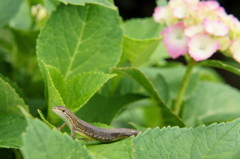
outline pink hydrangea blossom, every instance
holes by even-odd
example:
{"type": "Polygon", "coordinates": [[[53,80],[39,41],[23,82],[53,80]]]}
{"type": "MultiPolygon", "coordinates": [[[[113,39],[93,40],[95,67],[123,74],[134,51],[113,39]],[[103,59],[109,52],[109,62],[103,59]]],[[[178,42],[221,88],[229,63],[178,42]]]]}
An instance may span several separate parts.
{"type": "Polygon", "coordinates": [[[227,35],[229,31],[229,27],[225,24],[224,23],[223,21],[219,20],[213,20],[205,19],[203,22],[203,26],[206,32],[212,35],[217,36],[223,36],[227,35]]]}
{"type": "Polygon", "coordinates": [[[189,3],[186,2],[182,0],[171,0],[169,3],[169,7],[170,7],[173,13],[174,17],[181,19],[187,17],[189,14],[190,9],[188,5],[189,3]]]}
{"type": "Polygon", "coordinates": [[[190,38],[188,44],[189,49],[189,53],[192,58],[197,61],[199,61],[207,59],[213,55],[219,48],[219,43],[210,36],[205,33],[199,33],[201,34],[197,34],[190,38]]]}
{"type": "Polygon", "coordinates": [[[160,23],[162,22],[168,24],[176,23],[177,20],[174,18],[172,13],[170,9],[171,8],[165,7],[156,7],[153,14],[153,17],[156,22],[160,22],[160,23]]]}
{"type": "Polygon", "coordinates": [[[163,7],[157,7],[153,15],[155,21],[167,25],[167,26],[162,32],[163,38],[163,42],[172,58],[176,58],[187,53],[194,59],[198,61],[204,60],[210,57],[219,50],[225,53],[230,53],[234,59],[240,63],[240,54],[238,50],[240,50],[240,23],[237,18],[232,15],[228,15],[218,2],[213,0],[208,1],[192,0],[169,0],[168,5],[163,7]]]}
{"type": "Polygon", "coordinates": [[[236,41],[233,41],[233,42],[230,47],[230,50],[233,57],[236,61],[240,62],[240,40],[236,41]]]}
{"type": "Polygon", "coordinates": [[[201,9],[205,8],[204,9],[206,8],[206,9],[210,10],[214,10],[219,8],[220,6],[218,2],[216,1],[211,0],[209,1],[201,1],[198,3],[198,7],[201,9]]]}
{"type": "Polygon", "coordinates": [[[165,45],[168,52],[171,56],[172,58],[176,58],[187,53],[188,50],[187,45],[188,38],[187,37],[184,33],[184,26],[182,22],[176,24],[165,28],[162,32],[162,35],[164,35],[163,40],[164,45],[165,45]]]}
{"type": "Polygon", "coordinates": [[[167,11],[165,11],[169,8],[165,7],[156,7],[154,11],[153,17],[156,22],[158,22],[165,19],[166,18],[170,16],[167,15],[167,11]]]}
{"type": "Polygon", "coordinates": [[[200,33],[204,31],[204,29],[202,25],[198,25],[194,26],[191,26],[186,28],[185,31],[186,36],[191,37],[195,35],[196,34],[200,33]]]}

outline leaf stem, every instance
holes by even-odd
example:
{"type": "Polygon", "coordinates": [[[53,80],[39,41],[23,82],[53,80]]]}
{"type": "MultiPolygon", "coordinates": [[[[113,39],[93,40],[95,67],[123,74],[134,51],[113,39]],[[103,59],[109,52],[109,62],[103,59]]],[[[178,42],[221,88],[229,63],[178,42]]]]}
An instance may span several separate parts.
{"type": "Polygon", "coordinates": [[[186,72],[185,73],[184,77],[179,90],[177,98],[175,104],[173,108],[174,113],[177,115],[179,115],[183,101],[183,98],[189,82],[193,68],[195,64],[195,61],[191,59],[188,63],[186,72]]]}

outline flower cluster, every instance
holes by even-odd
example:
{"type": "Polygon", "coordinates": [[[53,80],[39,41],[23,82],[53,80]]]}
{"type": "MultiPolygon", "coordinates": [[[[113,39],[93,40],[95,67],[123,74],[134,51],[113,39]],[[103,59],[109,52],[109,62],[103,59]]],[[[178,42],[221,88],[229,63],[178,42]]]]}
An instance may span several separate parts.
{"type": "Polygon", "coordinates": [[[47,17],[47,11],[41,4],[37,4],[37,5],[32,6],[31,10],[32,16],[36,18],[37,21],[40,21],[47,17]]]}
{"type": "Polygon", "coordinates": [[[221,7],[217,1],[210,1],[188,0],[170,0],[167,6],[162,6],[155,8],[154,12],[153,17],[155,21],[167,25],[167,26],[161,33],[163,36],[163,42],[172,58],[176,58],[187,53],[191,56],[194,60],[199,61],[206,59],[210,57],[218,50],[231,56],[237,61],[240,62],[240,23],[233,15],[229,15],[225,12],[224,8],[221,7]]]}

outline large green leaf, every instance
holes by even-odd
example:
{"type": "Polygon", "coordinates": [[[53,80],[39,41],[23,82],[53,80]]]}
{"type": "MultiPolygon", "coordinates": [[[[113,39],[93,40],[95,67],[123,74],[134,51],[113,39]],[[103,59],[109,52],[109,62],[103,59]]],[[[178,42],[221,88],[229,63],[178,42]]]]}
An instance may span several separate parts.
{"type": "Polygon", "coordinates": [[[134,150],[133,149],[133,145],[132,140],[134,140],[130,137],[131,138],[125,139],[120,141],[107,144],[95,145],[93,145],[87,146],[87,148],[92,155],[97,159],[133,159],[133,154],[134,150]]]}
{"type": "Polygon", "coordinates": [[[231,87],[225,84],[219,83],[202,82],[200,83],[199,83],[197,88],[193,96],[186,101],[184,105],[183,113],[182,117],[188,126],[197,126],[203,124],[209,124],[214,122],[218,122],[230,120],[234,119],[240,116],[240,111],[239,107],[240,99],[240,93],[238,90],[231,87]]]}
{"type": "Polygon", "coordinates": [[[16,148],[20,147],[21,143],[21,139],[20,137],[21,133],[25,130],[26,123],[24,118],[23,117],[21,112],[17,106],[19,105],[23,107],[26,111],[28,108],[25,104],[23,100],[9,84],[2,79],[0,77],[0,89],[1,87],[0,94],[0,100],[1,98],[0,107],[0,128],[1,126],[0,133],[0,147],[15,148],[16,148]]]}
{"type": "Polygon", "coordinates": [[[237,120],[227,123],[214,124],[207,127],[203,126],[196,128],[187,128],[169,127],[161,129],[157,128],[153,130],[150,129],[143,133],[137,136],[134,140],[135,151],[134,156],[139,159],[167,159],[188,159],[192,158],[197,159],[231,159],[229,158],[236,159],[240,158],[240,138],[239,134],[240,126],[240,120],[237,120]]]}
{"type": "Polygon", "coordinates": [[[2,26],[6,24],[10,19],[14,17],[14,16],[17,12],[22,1],[23,0],[0,0],[0,26],[2,26]]]}
{"type": "Polygon", "coordinates": [[[60,6],[57,11],[53,13],[39,37],[37,47],[37,54],[47,87],[48,91],[48,101],[50,118],[54,118],[50,107],[57,105],[64,105],[74,111],[76,111],[109,79],[114,76],[98,72],[108,72],[109,67],[112,67],[116,65],[121,55],[121,43],[122,35],[119,23],[118,11],[95,5],[86,5],[84,6],[60,6]]]}
{"type": "Polygon", "coordinates": [[[121,61],[121,63],[125,62],[129,62],[133,66],[138,66],[148,62],[148,60],[154,51],[158,46],[161,39],[159,35],[160,32],[163,28],[164,27],[156,23],[151,19],[149,18],[145,18],[147,19],[133,19],[128,21],[124,23],[123,28],[124,33],[123,48],[123,55],[121,61]]]}
{"type": "Polygon", "coordinates": [[[148,59],[157,47],[159,43],[160,39],[148,40],[136,40],[126,36],[124,36],[123,47],[123,52],[122,61],[125,61],[130,62],[131,66],[140,66],[148,61],[148,59]]]}
{"type": "Polygon", "coordinates": [[[118,73],[121,74],[128,76],[132,78],[137,81],[140,85],[144,87],[147,92],[154,98],[160,107],[161,108],[162,118],[163,125],[175,125],[184,126],[184,124],[182,120],[172,112],[158,93],[154,87],[151,81],[139,70],[135,68],[114,68],[113,70],[118,73]]]}
{"type": "Polygon", "coordinates": [[[94,71],[102,71],[107,72],[109,68],[115,66],[119,60],[121,53],[121,47],[122,33],[119,24],[119,19],[117,11],[95,5],[78,6],[72,6],[60,6],[57,11],[53,13],[49,20],[40,34],[37,45],[37,51],[38,59],[48,65],[52,65],[62,73],[64,78],[67,79],[81,72],[94,71]]]}
{"type": "Polygon", "coordinates": [[[92,159],[91,155],[87,152],[86,148],[78,141],[74,140],[71,139],[71,137],[65,134],[63,135],[58,131],[56,129],[52,130],[46,125],[39,120],[38,119],[32,120],[28,119],[28,126],[26,130],[26,132],[22,137],[23,142],[23,146],[21,147],[21,151],[25,159],[61,159],[59,158],[66,159],[77,159],[75,158],[82,159],[92,159]]]}
{"type": "Polygon", "coordinates": [[[114,5],[112,0],[57,0],[60,1],[67,4],[67,3],[75,5],[85,5],[89,3],[90,4],[95,4],[106,7],[113,9],[117,9],[116,8],[114,5]]]}
{"type": "Polygon", "coordinates": [[[164,26],[161,25],[156,23],[152,18],[145,18],[139,19],[141,18],[135,18],[137,19],[132,19],[125,22],[122,27],[123,29],[124,34],[135,39],[143,40],[150,39],[159,39],[160,37],[160,33],[163,28],[164,30],[164,26]]]}
{"type": "Polygon", "coordinates": [[[22,114],[19,110],[17,106],[18,105],[19,105],[23,107],[27,110],[28,110],[28,108],[25,104],[22,98],[19,97],[19,96],[13,88],[6,82],[2,79],[0,77],[0,89],[1,87],[0,94],[0,100],[1,98],[0,107],[0,115],[13,114],[17,115],[22,116],[22,114]]]}
{"type": "Polygon", "coordinates": [[[99,72],[91,72],[81,73],[73,77],[68,79],[64,79],[62,75],[58,70],[51,66],[43,64],[42,62],[43,67],[42,67],[45,74],[48,91],[48,101],[49,107],[48,111],[49,115],[52,119],[56,117],[52,111],[51,109],[53,106],[60,105],[68,107],[70,109],[75,112],[76,111],[82,106],[95,94],[97,90],[99,90],[101,86],[111,78],[115,76],[116,75],[110,74],[106,74],[99,72]]]}
{"type": "Polygon", "coordinates": [[[6,114],[8,115],[0,115],[0,128],[1,126],[0,133],[0,147],[11,148],[19,148],[21,145],[21,135],[25,130],[26,126],[26,122],[24,118],[24,117],[16,115],[10,114],[6,114]]]}

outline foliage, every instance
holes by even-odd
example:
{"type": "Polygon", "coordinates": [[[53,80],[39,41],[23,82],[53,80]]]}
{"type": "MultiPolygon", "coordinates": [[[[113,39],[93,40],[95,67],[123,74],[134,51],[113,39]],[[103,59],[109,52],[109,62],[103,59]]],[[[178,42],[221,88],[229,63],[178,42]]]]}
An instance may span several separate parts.
{"type": "MultiPolygon", "coordinates": [[[[0,0],[0,101],[0,158],[7,158],[10,153],[16,158],[37,159],[49,158],[53,159],[66,158],[112,159],[133,158],[212,158],[220,158],[224,159],[233,158],[240,158],[240,122],[238,118],[240,114],[239,104],[240,91],[226,84],[223,79],[212,67],[223,69],[239,76],[239,65],[233,59],[230,64],[222,60],[207,60],[199,62],[191,61],[190,57],[186,56],[187,66],[180,63],[165,60],[170,57],[163,45],[162,38],[159,34],[166,26],[154,23],[153,18],[138,18],[125,21],[121,20],[118,10],[112,0],[58,0],[39,0],[31,1],[27,0],[9,1],[0,0]],[[75,113],[78,117],[88,122],[105,127],[126,127],[143,131],[135,137],[130,137],[119,141],[107,143],[93,142],[87,142],[80,139],[73,140],[70,136],[69,129],[65,129],[61,132],[55,128],[64,122],[50,110],[57,105],[65,106],[75,113]],[[183,87],[185,81],[186,87],[185,91],[181,91],[183,87]],[[174,110],[178,104],[179,112],[174,110]],[[186,71],[188,75],[186,81],[186,71]]],[[[159,0],[158,5],[167,5],[166,1],[159,0]]]]}

